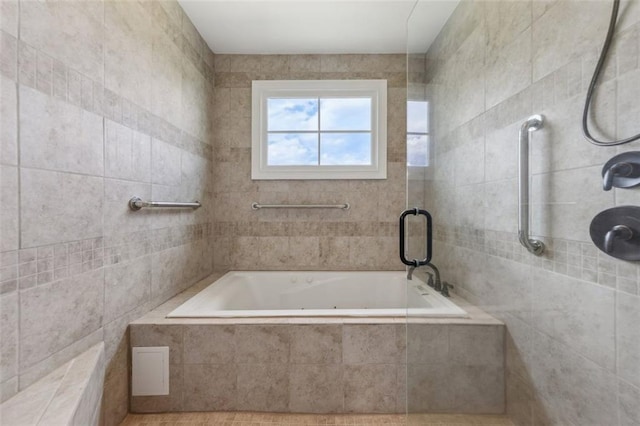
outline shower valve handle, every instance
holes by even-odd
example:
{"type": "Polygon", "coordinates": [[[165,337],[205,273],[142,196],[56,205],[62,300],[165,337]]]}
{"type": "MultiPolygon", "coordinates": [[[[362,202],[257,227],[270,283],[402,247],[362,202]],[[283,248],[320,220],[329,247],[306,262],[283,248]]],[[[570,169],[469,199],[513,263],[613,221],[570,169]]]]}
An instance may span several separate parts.
{"type": "Polygon", "coordinates": [[[613,187],[620,188],[629,188],[640,185],[640,151],[632,151],[616,155],[606,162],[602,169],[603,187],[604,191],[610,191],[613,187]]]}
{"type": "Polygon", "coordinates": [[[634,233],[632,229],[625,225],[615,225],[611,230],[606,233],[604,241],[604,248],[605,252],[610,253],[613,251],[613,245],[615,240],[618,239],[625,241],[631,240],[634,236],[634,233]]]}
{"type": "Polygon", "coordinates": [[[615,164],[609,168],[604,172],[603,181],[603,188],[606,192],[612,189],[613,183],[615,177],[630,177],[633,171],[633,166],[629,163],[624,162],[620,162],[615,164]]]}

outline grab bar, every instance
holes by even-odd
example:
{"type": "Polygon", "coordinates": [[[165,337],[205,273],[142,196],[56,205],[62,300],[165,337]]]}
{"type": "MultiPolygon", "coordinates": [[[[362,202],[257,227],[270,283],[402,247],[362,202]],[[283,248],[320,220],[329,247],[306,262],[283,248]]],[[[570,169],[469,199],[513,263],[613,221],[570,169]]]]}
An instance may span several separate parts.
{"type": "Polygon", "coordinates": [[[275,204],[261,204],[254,202],[251,206],[253,210],[257,210],[265,208],[269,209],[274,208],[284,208],[307,209],[341,209],[346,210],[350,209],[350,203],[338,204],[275,204]]]}
{"type": "Polygon", "coordinates": [[[129,200],[129,208],[134,211],[137,211],[143,208],[191,208],[196,209],[201,207],[201,203],[197,201],[191,202],[182,202],[148,201],[144,201],[138,197],[134,197],[129,200]]]}
{"type": "Polygon", "coordinates": [[[530,238],[529,233],[530,198],[529,191],[529,133],[543,128],[544,118],[542,115],[533,115],[526,120],[522,125],[520,129],[518,150],[519,158],[518,207],[519,211],[518,230],[519,241],[532,254],[539,256],[544,252],[545,247],[543,242],[539,240],[530,238]]]}

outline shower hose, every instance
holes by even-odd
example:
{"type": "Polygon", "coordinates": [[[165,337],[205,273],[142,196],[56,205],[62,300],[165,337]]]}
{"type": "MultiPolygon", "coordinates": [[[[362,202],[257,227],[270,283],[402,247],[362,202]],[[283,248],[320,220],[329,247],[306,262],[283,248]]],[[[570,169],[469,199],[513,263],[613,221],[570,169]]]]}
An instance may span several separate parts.
{"type": "Polygon", "coordinates": [[[603,48],[598,61],[588,89],[582,120],[582,126],[584,135],[588,141],[595,145],[602,146],[613,146],[620,145],[640,140],[640,134],[630,137],[626,139],[609,141],[601,141],[594,138],[591,134],[588,127],[588,118],[590,105],[594,90],[606,61],[607,56],[612,43],[618,16],[620,0],[613,0],[613,7],[609,27],[603,48]]]}

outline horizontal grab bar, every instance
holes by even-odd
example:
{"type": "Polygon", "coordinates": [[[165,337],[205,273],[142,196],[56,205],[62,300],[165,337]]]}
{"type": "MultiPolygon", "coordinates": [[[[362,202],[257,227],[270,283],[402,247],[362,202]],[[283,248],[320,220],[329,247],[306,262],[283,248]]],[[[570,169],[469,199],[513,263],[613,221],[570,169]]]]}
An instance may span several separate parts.
{"type": "Polygon", "coordinates": [[[129,200],[129,206],[132,211],[137,211],[143,208],[191,208],[196,209],[201,207],[201,203],[197,201],[191,202],[176,202],[154,201],[144,201],[138,197],[134,197],[129,200]]]}
{"type": "Polygon", "coordinates": [[[306,209],[341,209],[346,210],[350,209],[350,203],[338,204],[261,204],[254,202],[251,206],[253,210],[257,210],[265,208],[283,208],[306,209]]]}

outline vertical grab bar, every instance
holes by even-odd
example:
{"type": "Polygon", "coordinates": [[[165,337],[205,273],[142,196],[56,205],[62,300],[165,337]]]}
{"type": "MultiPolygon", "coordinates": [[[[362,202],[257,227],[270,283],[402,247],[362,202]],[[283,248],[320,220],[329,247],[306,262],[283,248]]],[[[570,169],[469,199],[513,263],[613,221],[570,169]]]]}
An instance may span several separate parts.
{"type": "Polygon", "coordinates": [[[531,132],[541,129],[545,118],[541,115],[533,115],[526,120],[521,126],[519,134],[519,143],[518,150],[519,158],[518,207],[519,211],[518,230],[519,241],[532,254],[539,256],[544,252],[545,247],[543,242],[529,237],[530,230],[529,227],[530,203],[529,186],[529,136],[531,132]]]}

